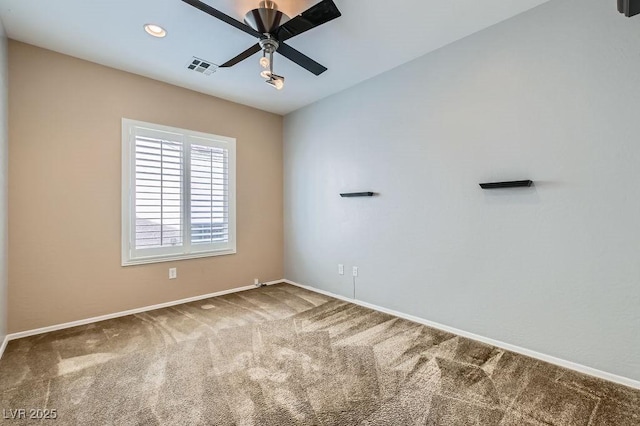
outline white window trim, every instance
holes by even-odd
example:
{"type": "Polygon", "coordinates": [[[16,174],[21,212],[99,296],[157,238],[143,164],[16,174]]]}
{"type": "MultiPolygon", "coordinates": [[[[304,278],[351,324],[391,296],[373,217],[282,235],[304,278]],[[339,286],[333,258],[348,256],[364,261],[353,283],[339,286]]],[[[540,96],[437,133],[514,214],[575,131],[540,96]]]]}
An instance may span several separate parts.
{"type": "MultiPolygon", "coordinates": [[[[122,123],[122,190],[121,245],[121,265],[125,266],[155,263],[207,257],[233,254],[237,253],[236,214],[236,139],[232,138],[150,123],[123,118],[122,123]],[[229,215],[229,242],[227,248],[202,251],[195,251],[187,253],[133,257],[132,224],[135,224],[135,212],[132,208],[135,204],[135,175],[132,171],[135,157],[135,136],[131,130],[142,127],[166,132],[183,134],[183,142],[190,138],[202,138],[214,141],[225,146],[228,151],[228,163],[229,197],[228,201],[229,215]]],[[[189,204],[189,192],[185,191],[183,207],[189,204]]],[[[182,211],[185,223],[190,222],[189,212],[182,211]]],[[[184,179],[184,188],[186,191],[187,179],[184,179]]],[[[185,165],[185,175],[190,172],[185,165]]],[[[187,245],[190,246],[190,240],[187,245]]]]}

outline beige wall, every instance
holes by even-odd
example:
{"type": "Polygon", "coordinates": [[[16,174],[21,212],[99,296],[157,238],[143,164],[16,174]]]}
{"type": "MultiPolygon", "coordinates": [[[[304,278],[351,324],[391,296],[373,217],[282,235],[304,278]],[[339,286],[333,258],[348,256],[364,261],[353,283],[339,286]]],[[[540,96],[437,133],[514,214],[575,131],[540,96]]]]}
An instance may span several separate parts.
{"type": "Polygon", "coordinates": [[[283,278],[282,153],[282,117],[11,40],[9,46],[9,224],[9,309],[8,332],[16,332],[253,284],[253,277],[266,281],[283,278]],[[237,254],[233,255],[138,266],[120,267],[121,227],[121,117],[217,134],[237,138],[237,254]],[[178,267],[178,280],[168,280],[168,267],[178,267]]]}

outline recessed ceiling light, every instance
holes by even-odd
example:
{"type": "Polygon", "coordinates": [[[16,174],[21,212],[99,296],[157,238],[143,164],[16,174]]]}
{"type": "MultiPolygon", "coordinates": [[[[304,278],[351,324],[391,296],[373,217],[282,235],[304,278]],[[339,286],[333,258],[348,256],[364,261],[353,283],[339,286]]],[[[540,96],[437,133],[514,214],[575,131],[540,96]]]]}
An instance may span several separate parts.
{"type": "Polygon", "coordinates": [[[152,36],[156,37],[161,38],[165,37],[167,33],[166,30],[159,26],[155,24],[148,24],[144,25],[144,30],[149,34],[152,36]]]}

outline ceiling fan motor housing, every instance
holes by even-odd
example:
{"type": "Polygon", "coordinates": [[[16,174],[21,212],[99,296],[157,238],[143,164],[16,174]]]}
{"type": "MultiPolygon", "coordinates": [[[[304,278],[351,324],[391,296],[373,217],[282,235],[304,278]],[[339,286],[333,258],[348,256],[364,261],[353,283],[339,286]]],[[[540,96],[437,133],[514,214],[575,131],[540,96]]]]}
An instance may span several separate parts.
{"type": "Polygon", "coordinates": [[[273,0],[260,1],[260,7],[250,11],[246,14],[244,19],[245,23],[257,31],[263,34],[269,34],[273,32],[282,24],[289,20],[289,17],[277,9],[277,5],[273,0]]]}
{"type": "Polygon", "coordinates": [[[270,37],[266,37],[268,38],[260,39],[259,44],[263,51],[268,54],[274,53],[278,49],[279,45],[279,43],[274,39],[270,37]]]}

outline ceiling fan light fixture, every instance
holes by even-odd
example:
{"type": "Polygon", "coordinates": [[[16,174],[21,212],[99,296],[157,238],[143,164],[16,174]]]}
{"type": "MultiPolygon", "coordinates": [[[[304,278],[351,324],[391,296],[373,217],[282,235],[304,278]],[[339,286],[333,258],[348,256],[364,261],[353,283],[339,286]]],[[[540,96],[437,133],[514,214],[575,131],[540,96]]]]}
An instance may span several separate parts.
{"type": "Polygon", "coordinates": [[[166,30],[160,26],[156,24],[151,24],[149,23],[144,25],[144,30],[150,35],[154,37],[161,38],[165,37],[167,34],[166,30]]]}
{"type": "Polygon", "coordinates": [[[270,70],[263,70],[260,74],[261,77],[266,79],[270,79],[272,74],[270,70]]]}
{"type": "MultiPolygon", "coordinates": [[[[263,56],[260,60],[259,62],[262,67],[263,68],[268,69],[270,66],[270,59],[265,56],[263,56]]],[[[263,53],[264,55],[264,52],[263,53]]]]}
{"type": "Polygon", "coordinates": [[[276,89],[277,90],[282,90],[284,87],[284,83],[285,79],[284,77],[273,74],[272,73],[267,81],[266,79],[266,83],[270,85],[276,89]]]}

